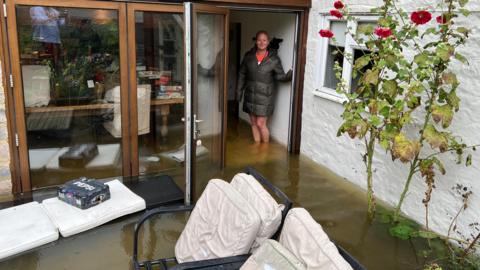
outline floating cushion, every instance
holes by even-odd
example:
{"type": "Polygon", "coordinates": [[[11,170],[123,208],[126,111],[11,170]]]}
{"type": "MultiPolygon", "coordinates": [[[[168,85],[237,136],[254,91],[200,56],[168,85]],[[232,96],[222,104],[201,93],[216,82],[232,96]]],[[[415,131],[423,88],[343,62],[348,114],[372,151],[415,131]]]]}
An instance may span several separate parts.
{"type": "Polygon", "coordinates": [[[36,202],[32,202],[21,205],[4,209],[0,211],[0,259],[40,246],[58,239],[59,235],[56,227],[50,219],[42,205],[36,202]]]}
{"type": "Polygon", "coordinates": [[[261,225],[252,248],[254,250],[260,246],[265,240],[271,238],[273,234],[277,231],[281,222],[283,205],[279,205],[275,200],[253,176],[244,173],[240,173],[235,175],[231,183],[231,184],[236,190],[242,194],[242,195],[258,213],[261,219],[261,225]]]}
{"type": "Polygon", "coordinates": [[[93,228],[125,215],[140,211],[146,208],[145,201],[140,197],[135,194],[126,187],[118,180],[114,180],[106,183],[110,187],[111,198],[108,200],[96,206],[84,210],[80,209],[61,201],[57,198],[46,199],[42,203],[51,219],[58,228],[62,236],[67,237],[93,228]]]}
{"type": "Polygon", "coordinates": [[[242,196],[229,184],[223,180],[213,179],[208,184],[193,210],[187,223],[182,233],[175,246],[175,255],[179,263],[239,255],[247,254],[252,245],[260,226],[260,218],[257,213],[242,196]]]}
{"type": "Polygon", "coordinates": [[[334,243],[330,241],[327,235],[323,230],[320,224],[318,224],[306,210],[302,208],[294,208],[288,212],[280,237],[280,243],[296,256],[308,269],[337,270],[352,270],[351,266],[343,258],[339,253],[334,243]]]}
{"type": "Polygon", "coordinates": [[[266,239],[262,244],[245,263],[240,269],[243,270],[263,270],[267,269],[278,270],[299,270],[306,269],[304,265],[289,251],[279,243],[270,239],[266,239]]]}

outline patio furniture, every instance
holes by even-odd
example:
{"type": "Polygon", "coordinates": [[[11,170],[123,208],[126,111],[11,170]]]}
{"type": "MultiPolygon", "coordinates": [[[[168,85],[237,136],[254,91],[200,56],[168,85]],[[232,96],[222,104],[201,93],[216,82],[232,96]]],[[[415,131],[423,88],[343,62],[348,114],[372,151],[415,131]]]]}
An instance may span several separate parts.
{"type": "MultiPolygon", "coordinates": [[[[264,240],[256,250],[253,241],[249,240],[254,248],[243,254],[235,254],[218,258],[204,259],[199,259],[192,256],[180,253],[181,259],[176,249],[183,247],[177,243],[175,250],[176,257],[159,259],[147,261],[139,261],[138,254],[138,237],[140,229],[143,223],[154,216],[169,213],[192,212],[180,240],[185,233],[191,220],[199,218],[194,213],[199,205],[203,204],[202,199],[207,191],[208,200],[215,201],[217,205],[223,205],[224,200],[217,201],[206,188],[196,206],[185,206],[161,207],[145,213],[140,219],[135,228],[134,237],[133,264],[135,269],[151,269],[158,264],[161,269],[240,269],[251,256],[250,252],[266,254],[265,249],[278,250],[280,245],[288,251],[279,253],[278,257],[285,258],[285,252],[290,253],[309,269],[315,269],[364,270],[364,267],[342,248],[330,241],[322,229],[304,209],[295,209],[288,214],[289,218],[286,218],[292,203],[286,195],[251,167],[245,169],[248,175],[254,176],[260,183],[281,200],[285,205],[282,214],[281,223],[274,235],[268,238],[280,238],[280,243],[272,244],[270,240],[264,240]],[[298,243],[288,243],[295,234],[299,234],[298,243]],[[306,252],[312,258],[303,256],[303,252],[310,247],[310,252],[306,252]],[[296,223],[299,216],[304,223],[300,225],[296,223]],[[319,268],[318,262],[325,268],[319,268]],[[262,247],[269,244],[271,247],[262,247]],[[187,256],[187,262],[183,256],[187,256]],[[321,257],[326,254],[327,258],[321,257]],[[321,243],[322,247],[317,247],[321,243]]],[[[203,233],[202,226],[207,227],[211,224],[201,224],[198,220],[191,222],[199,233],[203,233]]],[[[233,181],[231,185],[236,185],[244,190],[248,188],[233,181]]],[[[243,269],[256,269],[247,267],[256,265],[249,263],[243,269]]],[[[195,247],[201,246],[191,241],[186,244],[191,244],[195,247]]],[[[186,251],[192,253],[199,251],[191,248],[186,251]]],[[[255,255],[252,259],[262,257],[255,255]]],[[[243,238],[251,238],[250,234],[243,238]]],[[[222,212],[217,215],[223,217],[222,212]]],[[[233,213],[228,213],[225,218],[233,213]]],[[[293,262],[298,266],[298,261],[293,262]]],[[[250,197],[249,203],[253,203],[250,197]]],[[[258,205],[253,208],[258,209],[258,205]]],[[[224,184],[223,188],[228,187],[224,184]]]]}
{"type": "MultiPolygon", "coordinates": [[[[247,258],[254,241],[258,239],[257,234],[261,226],[260,212],[264,214],[268,211],[258,211],[236,190],[234,186],[218,179],[210,181],[202,195],[199,199],[196,206],[184,206],[162,207],[149,211],[142,216],[136,225],[134,233],[133,262],[135,269],[145,268],[150,269],[155,265],[159,265],[164,269],[168,269],[167,263],[175,263],[172,269],[190,269],[192,265],[196,267],[203,266],[211,269],[221,265],[222,269],[237,269],[247,258]],[[164,258],[148,261],[138,261],[138,237],[140,229],[147,220],[157,215],[178,212],[192,212],[185,228],[176,245],[175,250],[176,258],[164,258]],[[207,235],[201,242],[194,239],[207,235]]],[[[280,190],[267,180],[253,168],[247,168],[246,173],[254,178],[279,199],[284,206],[280,213],[278,228],[273,232],[274,236],[278,235],[283,221],[292,204],[291,200],[280,190]]]]}

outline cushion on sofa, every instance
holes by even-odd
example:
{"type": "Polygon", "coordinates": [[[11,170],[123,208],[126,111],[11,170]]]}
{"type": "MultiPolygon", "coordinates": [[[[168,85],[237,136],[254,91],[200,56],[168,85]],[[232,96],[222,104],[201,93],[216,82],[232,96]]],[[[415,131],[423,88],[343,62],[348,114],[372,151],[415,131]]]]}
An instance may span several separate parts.
{"type": "Polygon", "coordinates": [[[245,263],[240,269],[243,270],[262,270],[266,269],[279,270],[299,270],[306,269],[304,265],[289,251],[279,243],[275,240],[267,239],[262,244],[249,258],[245,263]]]}
{"type": "Polygon", "coordinates": [[[320,224],[318,224],[306,210],[302,208],[293,208],[288,213],[279,239],[280,243],[296,256],[301,261],[306,265],[307,269],[338,270],[352,270],[351,266],[343,258],[339,253],[334,243],[330,241],[327,235],[323,230],[320,224]]]}
{"type": "Polygon", "coordinates": [[[192,212],[186,225],[175,246],[175,253],[178,263],[247,254],[252,245],[260,226],[260,218],[255,210],[248,203],[238,191],[233,188],[230,184],[222,180],[216,179],[212,179],[208,184],[192,212]]]}
{"type": "Polygon", "coordinates": [[[252,248],[254,250],[260,246],[265,240],[270,238],[277,230],[281,222],[283,205],[278,204],[276,201],[263,187],[253,176],[245,173],[239,173],[232,178],[231,184],[236,190],[242,194],[242,195],[258,213],[261,219],[261,225],[252,248]]]}

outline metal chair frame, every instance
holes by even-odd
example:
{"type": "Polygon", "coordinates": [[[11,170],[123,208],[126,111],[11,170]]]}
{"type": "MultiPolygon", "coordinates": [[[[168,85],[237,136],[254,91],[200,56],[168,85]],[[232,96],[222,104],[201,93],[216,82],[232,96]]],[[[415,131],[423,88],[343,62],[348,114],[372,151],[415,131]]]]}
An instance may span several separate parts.
{"type": "MultiPolygon", "coordinates": [[[[149,261],[138,261],[138,237],[141,226],[149,219],[158,215],[172,213],[191,212],[195,205],[181,205],[179,206],[159,207],[146,212],[139,220],[136,225],[134,232],[133,255],[133,265],[135,270],[144,269],[151,270],[153,266],[159,265],[163,269],[179,270],[194,269],[215,269],[230,270],[239,269],[251,254],[247,254],[213,259],[189,262],[182,263],[178,263],[175,257],[157,259],[149,261]],[[174,265],[170,267],[167,265],[172,262],[174,265]]],[[[247,167],[244,172],[253,176],[269,191],[278,198],[285,207],[282,211],[282,220],[278,229],[272,237],[272,239],[277,239],[280,234],[285,219],[288,212],[291,208],[293,204],[291,200],[277,187],[260,174],[258,171],[251,167],[247,167]]],[[[337,246],[341,255],[349,262],[355,270],[364,270],[364,268],[349,254],[342,248],[337,246]]]]}

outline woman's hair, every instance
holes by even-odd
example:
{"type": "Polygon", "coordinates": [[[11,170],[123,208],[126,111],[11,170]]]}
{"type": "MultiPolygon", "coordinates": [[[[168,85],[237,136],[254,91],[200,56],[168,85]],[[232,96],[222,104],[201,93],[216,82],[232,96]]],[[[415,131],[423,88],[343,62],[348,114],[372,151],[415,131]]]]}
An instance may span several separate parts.
{"type": "Polygon", "coordinates": [[[269,37],[269,36],[268,32],[264,30],[261,30],[257,32],[255,36],[255,40],[257,40],[259,36],[263,34],[267,36],[268,39],[269,37]]]}

